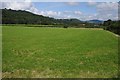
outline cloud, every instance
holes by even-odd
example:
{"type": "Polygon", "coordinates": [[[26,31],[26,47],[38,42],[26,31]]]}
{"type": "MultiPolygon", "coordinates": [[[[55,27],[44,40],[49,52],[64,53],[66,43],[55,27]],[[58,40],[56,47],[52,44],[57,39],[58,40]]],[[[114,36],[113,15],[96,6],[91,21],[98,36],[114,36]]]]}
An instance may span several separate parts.
{"type": "Polygon", "coordinates": [[[81,15],[83,13],[80,11],[75,11],[74,13],[77,15],[81,15]]]}
{"type": "Polygon", "coordinates": [[[79,2],[67,2],[68,5],[74,6],[79,5],[79,2]]]}
{"type": "Polygon", "coordinates": [[[47,11],[39,11],[39,14],[42,15],[56,18],[62,19],[63,17],[63,19],[72,18],[77,18],[82,15],[82,12],[80,11],[62,11],[64,12],[56,11],[49,11],[45,10],[47,11]]]}
{"type": "Polygon", "coordinates": [[[116,2],[112,3],[114,2],[103,2],[105,3],[101,3],[97,5],[98,16],[100,16],[104,19],[115,19],[113,20],[117,19],[118,13],[118,3],[116,2]]]}
{"type": "Polygon", "coordinates": [[[54,18],[61,15],[61,12],[53,11],[40,11],[39,14],[42,15],[51,17],[55,17],[54,18]]]}
{"type": "Polygon", "coordinates": [[[88,3],[89,5],[93,6],[97,4],[98,3],[93,0],[89,0],[88,3]]]}
{"type": "Polygon", "coordinates": [[[17,2],[13,1],[15,2],[3,2],[2,7],[3,8],[13,9],[18,10],[25,10],[31,8],[29,7],[33,7],[32,6],[31,2],[17,2]]]}
{"type": "Polygon", "coordinates": [[[38,12],[40,11],[36,8],[34,6],[30,0],[26,0],[22,2],[13,1],[15,2],[2,2],[2,8],[4,8],[16,10],[24,10],[32,12],[36,14],[40,13],[38,12]]]}
{"type": "Polygon", "coordinates": [[[97,5],[98,10],[99,9],[106,10],[106,11],[111,10],[118,10],[118,3],[116,2],[104,2],[97,5]]]}
{"type": "Polygon", "coordinates": [[[92,18],[90,19],[94,18],[104,20],[110,19],[117,20],[118,18],[118,3],[116,2],[95,2],[95,4],[93,0],[90,0],[90,2],[88,2],[88,5],[94,7],[96,10],[96,15],[90,15],[94,17],[91,17],[90,16],[87,18],[92,18]]]}

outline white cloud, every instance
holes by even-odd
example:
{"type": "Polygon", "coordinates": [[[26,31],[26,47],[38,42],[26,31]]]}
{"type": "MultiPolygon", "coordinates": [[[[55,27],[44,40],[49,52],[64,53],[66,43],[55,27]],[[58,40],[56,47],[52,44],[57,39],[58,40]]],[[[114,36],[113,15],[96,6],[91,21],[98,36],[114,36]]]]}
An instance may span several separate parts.
{"type": "Polygon", "coordinates": [[[61,14],[59,12],[49,11],[47,11],[47,14],[50,16],[55,16],[61,14]]]}
{"type": "Polygon", "coordinates": [[[30,0],[26,0],[22,2],[12,1],[14,2],[2,2],[2,8],[4,8],[16,10],[24,10],[32,12],[36,14],[40,13],[38,12],[40,11],[36,8],[34,6],[30,0]]]}
{"type": "Polygon", "coordinates": [[[25,10],[31,8],[29,7],[33,7],[32,6],[31,2],[19,2],[19,3],[15,1],[13,2],[4,2],[2,6],[4,8],[12,9],[19,10],[25,10]]]}
{"type": "Polygon", "coordinates": [[[40,16],[41,15],[53,17],[56,17],[61,15],[61,12],[53,11],[39,11],[40,16]]]}
{"type": "MultiPolygon", "coordinates": [[[[96,8],[96,15],[90,15],[94,17],[91,17],[91,19],[94,18],[104,20],[110,19],[117,20],[118,18],[118,3],[116,2],[96,2],[95,4],[93,0],[90,0],[90,2],[88,2],[88,6],[89,5],[95,8],[96,8]]],[[[89,16],[88,18],[90,18],[89,16]]]]}
{"type": "Polygon", "coordinates": [[[98,3],[93,0],[89,0],[88,3],[89,5],[93,6],[97,4],[98,3]]]}
{"type": "Polygon", "coordinates": [[[56,18],[65,18],[63,19],[70,18],[77,18],[82,15],[82,12],[80,11],[62,11],[64,12],[56,11],[40,11],[39,14],[42,15],[56,18]]]}
{"type": "Polygon", "coordinates": [[[105,3],[101,3],[97,5],[97,8],[100,9],[108,11],[109,10],[118,10],[118,3],[116,2],[103,2],[105,3]]]}
{"type": "Polygon", "coordinates": [[[38,9],[34,7],[30,7],[30,8],[25,11],[27,11],[31,12],[35,14],[39,14],[39,10],[38,9]]]}
{"type": "Polygon", "coordinates": [[[117,20],[118,12],[118,3],[116,2],[103,2],[105,3],[101,3],[97,5],[98,16],[106,20],[107,19],[112,19],[117,20]]]}
{"type": "Polygon", "coordinates": [[[81,15],[83,13],[80,11],[75,11],[74,13],[77,15],[81,15]]]}
{"type": "Polygon", "coordinates": [[[68,5],[74,6],[79,5],[79,2],[67,2],[68,5]]]}

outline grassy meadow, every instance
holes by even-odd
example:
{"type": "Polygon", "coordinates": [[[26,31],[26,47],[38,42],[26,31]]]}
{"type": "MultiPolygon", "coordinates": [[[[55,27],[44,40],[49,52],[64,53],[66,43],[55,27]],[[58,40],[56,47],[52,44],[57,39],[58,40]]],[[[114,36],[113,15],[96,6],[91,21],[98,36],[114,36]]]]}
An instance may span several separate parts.
{"type": "Polygon", "coordinates": [[[86,28],[88,29],[72,28],[66,28],[68,29],[62,28],[45,28],[41,27],[41,28],[37,27],[37,28],[32,27],[8,26],[3,26],[2,31],[3,40],[2,47],[2,52],[3,50],[2,57],[2,77],[5,78],[55,78],[85,78],[112,78],[117,77],[118,71],[118,37],[113,34],[113,33],[100,29],[92,29],[86,28]]]}

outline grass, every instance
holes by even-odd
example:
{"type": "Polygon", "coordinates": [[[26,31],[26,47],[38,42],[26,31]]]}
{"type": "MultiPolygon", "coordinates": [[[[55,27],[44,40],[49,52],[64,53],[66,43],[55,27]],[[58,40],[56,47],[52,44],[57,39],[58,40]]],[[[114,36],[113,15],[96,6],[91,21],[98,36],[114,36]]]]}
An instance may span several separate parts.
{"type": "Polygon", "coordinates": [[[112,33],[110,33],[104,30],[94,29],[82,29],[76,28],[78,29],[72,28],[65,29],[61,28],[43,28],[25,27],[21,27],[3,26],[3,52],[2,57],[3,55],[2,64],[2,68],[3,68],[2,72],[2,76],[3,78],[7,77],[12,78],[10,77],[17,78],[54,78],[52,77],[59,78],[108,78],[112,78],[117,77],[118,69],[118,38],[112,33]]]}

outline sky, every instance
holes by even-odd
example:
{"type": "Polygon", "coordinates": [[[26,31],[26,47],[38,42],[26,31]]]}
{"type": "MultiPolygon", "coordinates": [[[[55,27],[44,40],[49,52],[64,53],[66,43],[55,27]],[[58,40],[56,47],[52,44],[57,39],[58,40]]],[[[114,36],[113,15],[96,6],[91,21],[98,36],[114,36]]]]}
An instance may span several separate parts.
{"type": "Polygon", "coordinates": [[[83,21],[96,19],[103,20],[109,20],[107,19],[117,20],[118,18],[118,5],[117,0],[114,0],[114,2],[111,0],[111,2],[99,2],[94,0],[94,1],[91,0],[83,2],[77,2],[73,1],[69,2],[65,1],[67,2],[46,2],[42,1],[44,2],[36,1],[27,1],[29,0],[20,2],[13,0],[15,1],[2,2],[2,8],[12,9],[17,10],[24,10],[32,12],[32,13],[51,17],[58,19],[65,19],[76,18],[83,21]]]}

